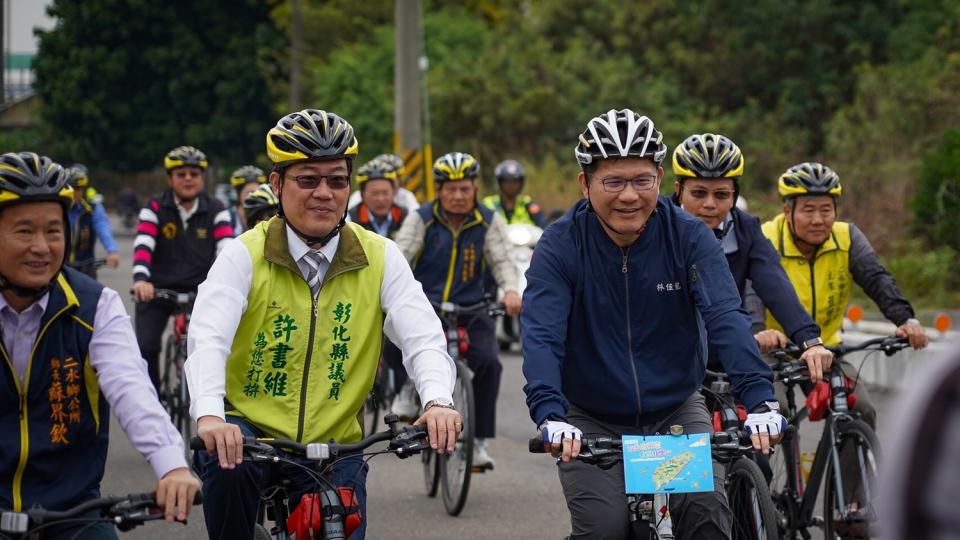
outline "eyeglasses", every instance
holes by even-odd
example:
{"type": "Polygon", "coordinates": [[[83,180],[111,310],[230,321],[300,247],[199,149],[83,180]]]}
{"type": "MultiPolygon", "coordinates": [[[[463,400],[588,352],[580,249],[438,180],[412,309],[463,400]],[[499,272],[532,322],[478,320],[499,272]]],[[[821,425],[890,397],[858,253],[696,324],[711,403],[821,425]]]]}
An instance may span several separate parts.
{"type": "Polygon", "coordinates": [[[645,191],[650,189],[657,183],[657,176],[639,176],[629,180],[621,178],[608,178],[601,181],[605,191],[612,193],[618,193],[623,191],[628,183],[632,184],[635,191],[645,191]]]}
{"type": "Polygon", "coordinates": [[[341,190],[350,187],[350,177],[343,175],[301,175],[293,178],[300,189],[312,191],[316,189],[321,183],[325,181],[329,189],[334,190],[341,190]]]}
{"type": "Polygon", "coordinates": [[[714,199],[719,201],[732,199],[735,191],[729,190],[721,190],[711,191],[704,189],[692,189],[687,191],[690,196],[696,199],[704,199],[711,195],[714,199]]]}

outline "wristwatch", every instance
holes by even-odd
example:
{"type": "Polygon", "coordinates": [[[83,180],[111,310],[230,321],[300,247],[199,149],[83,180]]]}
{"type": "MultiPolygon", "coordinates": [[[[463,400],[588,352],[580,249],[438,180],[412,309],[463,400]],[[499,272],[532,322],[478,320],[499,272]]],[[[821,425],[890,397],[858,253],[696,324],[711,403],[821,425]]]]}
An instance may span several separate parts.
{"type": "Polygon", "coordinates": [[[801,346],[802,350],[805,351],[812,347],[825,344],[824,343],[821,337],[817,337],[803,342],[801,346]]]}
{"type": "Polygon", "coordinates": [[[455,409],[454,404],[451,400],[446,399],[442,398],[438,398],[429,401],[423,405],[423,411],[425,412],[433,407],[438,407],[450,409],[455,409]]]}
{"type": "Polygon", "coordinates": [[[906,324],[910,324],[914,325],[921,326],[921,324],[919,320],[915,318],[909,318],[903,323],[906,324]]]}

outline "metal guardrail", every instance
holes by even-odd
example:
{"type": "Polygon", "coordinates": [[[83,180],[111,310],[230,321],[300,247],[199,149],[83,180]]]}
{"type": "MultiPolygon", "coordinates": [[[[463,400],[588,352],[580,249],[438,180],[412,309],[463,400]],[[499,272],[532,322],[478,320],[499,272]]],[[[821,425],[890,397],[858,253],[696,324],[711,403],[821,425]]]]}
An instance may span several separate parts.
{"type": "MultiPolygon", "coordinates": [[[[867,353],[861,352],[848,354],[845,359],[860,368],[860,380],[874,386],[893,391],[901,391],[909,388],[918,376],[955,357],[960,343],[960,332],[952,331],[941,333],[935,329],[927,327],[927,333],[930,338],[930,345],[922,350],[907,349],[889,357],[882,354],[872,354],[870,358],[866,358],[867,353]]],[[[864,321],[854,324],[845,319],[843,338],[845,342],[856,343],[882,335],[892,335],[897,327],[890,322],[864,321]]]]}

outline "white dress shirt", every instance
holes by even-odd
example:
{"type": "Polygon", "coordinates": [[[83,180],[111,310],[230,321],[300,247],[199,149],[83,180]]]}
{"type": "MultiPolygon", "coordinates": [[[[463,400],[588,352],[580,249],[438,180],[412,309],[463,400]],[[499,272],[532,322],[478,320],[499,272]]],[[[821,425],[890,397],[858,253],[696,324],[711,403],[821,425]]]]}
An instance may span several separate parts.
{"type": "MultiPolygon", "coordinates": [[[[124,431],[135,448],[147,459],[158,479],[174,469],[187,466],[184,456],[183,440],[160,403],[148,374],[146,363],[142,358],[130,319],[117,292],[104,287],[98,301],[93,331],[88,350],[90,361],[97,375],[97,383],[124,431]]],[[[50,298],[47,293],[20,313],[16,312],[0,293],[0,319],[2,326],[4,346],[10,356],[19,380],[23,383],[32,348],[39,331],[41,319],[50,298]]]]}
{"type": "MultiPolygon", "coordinates": [[[[205,416],[224,418],[226,365],[235,334],[247,305],[247,298],[252,284],[253,270],[251,255],[242,241],[236,241],[227,245],[214,262],[205,281],[200,285],[192,316],[188,340],[188,357],[185,370],[191,397],[191,415],[196,419],[205,416]]],[[[439,320],[407,263],[394,242],[385,238],[384,275],[380,293],[381,308],[385,314],[383,333],[403,351],[403,366],[414,381],[423,403],[440,398],[451,400],[456,371],[446,349],[445,337],[439,320]]],[[[286,230],[289,251],[306,281],[310,268],[303,256],[310,249],[288,226],[286,230]]],[[[318,270],[322,280],[339,245],[339,235],[317,251],[323,256],[318,270]]]]}

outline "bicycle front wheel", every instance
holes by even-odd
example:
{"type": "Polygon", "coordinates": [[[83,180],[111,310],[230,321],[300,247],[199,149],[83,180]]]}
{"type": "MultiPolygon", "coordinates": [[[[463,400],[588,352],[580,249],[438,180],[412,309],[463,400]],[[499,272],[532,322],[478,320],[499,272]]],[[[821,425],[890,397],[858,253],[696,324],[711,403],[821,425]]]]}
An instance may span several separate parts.
{"type": "Polygon", "coordinates": [[[877,436],[871,427],[861,420],[851,420],[837,425],[835,453],[828,462],[825,476],[823,524],[824,536],[827,540],[851,538],[869,539],[871,535],[870,526],[877,521],[877,483],[880,455],[880,447],[877,436]],[[838,478],[844,486],[842,494],[838,489],[838,478]],[[841,465],[839,472],[835,466],[836,457],[841,465]]]}
{"type": "Polygon", "coordinates": [[[426,491],[428,497],[436,497],[439,490],[440,478],[439,460],[436,453],[431,449],[426,449],[421,452],[421,458],[423,466],[426,491]]]}
{"type": "Polygon", "coordinates": [[[173,335],[168,335],[165,344],[163,351],[163,360],[162,371],[160,374],[159,397],[171,419],[175,426],[179,427],[180,401],[179,379],[177,367],[177,346],[173,335]]]}
{"type": "Polygon", "coordinates": [[[779,540],[776,512],[766,479],[757,463],[746,457],[741,457],[731,464],[727,476],[726,492],[733,517],[732,540],[779,540]]]}
{"type": "Polygon", "coordinates": [[[453,395],[455,407],[461,413],[463,426],[453,453],[440,455],[441,482],[444,504],[448,514],[455,516],[460,514],[467,500],[472,472],[475,429],[474,408],[474,399],[472,383],[472,373],[464,362],[456,359],[457,375],[453,395]]]}

